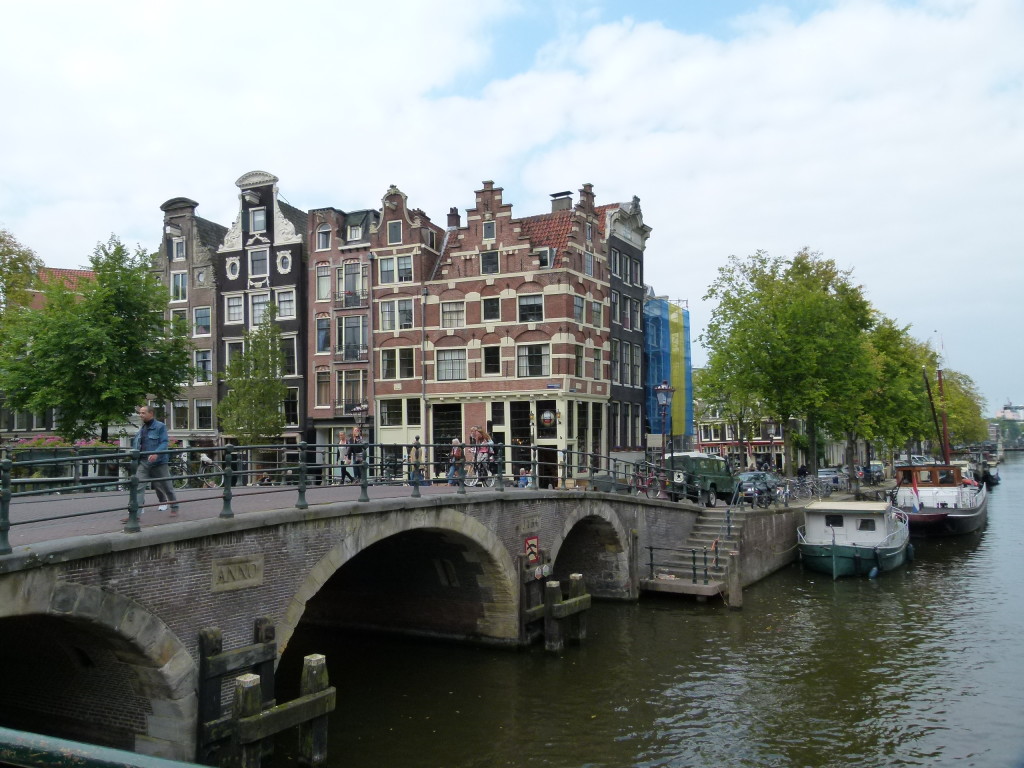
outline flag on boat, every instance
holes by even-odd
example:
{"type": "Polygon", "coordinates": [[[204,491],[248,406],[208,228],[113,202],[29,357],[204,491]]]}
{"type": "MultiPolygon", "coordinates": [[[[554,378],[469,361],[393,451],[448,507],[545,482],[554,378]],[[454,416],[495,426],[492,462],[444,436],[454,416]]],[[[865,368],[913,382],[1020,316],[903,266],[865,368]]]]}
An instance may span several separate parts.
{"type": "Polygon", "coordinates": [[[921,505],[917,482],[916,472],[911,471],[912,483],[912,504],[913,512],[918,513],[921,509],[921,505]]]}

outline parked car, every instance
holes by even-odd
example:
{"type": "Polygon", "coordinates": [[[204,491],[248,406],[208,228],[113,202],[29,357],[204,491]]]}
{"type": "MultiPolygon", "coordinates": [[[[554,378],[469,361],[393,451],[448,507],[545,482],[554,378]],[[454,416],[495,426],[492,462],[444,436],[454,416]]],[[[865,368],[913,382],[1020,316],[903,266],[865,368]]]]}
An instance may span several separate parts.
{"type": "Polygon", "coordinates": [[[737,498],[743,503],[748,503],[754,506],[768,506],[785,485],[785,480],[780,476],[772,472],[755,471],[740,473],[737,477],[737,498]]]}
{"type": "MultiPolygon", "coordinates": [[[[854,465],[854,469],[857,479],[864,479],[864,473],[862,465],[854,465]]],[[[849,477],[848,465],[843,465],[840,469],[841,473],[846,476],[849,477]]]]}
{"type": "Polygon", "coordinates": [[[732,496],[736,481],[728,462],[720,456],[694,452],[668,455],[665,460],[665,465],[670,475],[671,485],[669,489],[669,495],[672,500],[683,498],[709,506],[715,506],[719,498],[728,500],[732,496]]]}
{"type": "Polygon", "coordinates": [[[833,467],[831,468],[822,468],[817,471],[817,476],[819,480],[829,482],[835,487],[845,486],[847,476],[838,468],[833,467]]]}

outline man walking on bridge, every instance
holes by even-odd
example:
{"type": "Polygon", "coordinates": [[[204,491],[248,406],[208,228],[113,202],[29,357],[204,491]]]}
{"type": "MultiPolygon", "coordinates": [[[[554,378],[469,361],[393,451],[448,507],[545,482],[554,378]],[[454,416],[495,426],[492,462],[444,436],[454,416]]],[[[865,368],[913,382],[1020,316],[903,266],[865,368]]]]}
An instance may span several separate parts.
{"type": "Polygon", "coordinates": [[[139,451],[140,455],[136,475],[138,479],[137,504],[141,516],[145,502],[145,483],[150,482],[161,503],[159,511],[167,510],[167,501],[171,503],[171,515],[178,514],[178,505],[172,484],[169,479],[168,457],[166,453],[159,453],[168,449],[168,436],[165,424],[156,419],[152,406],[147,405],[139,408],[138,414],[142,420],[142,426],[133,439],[132,448],[139,451]]]}

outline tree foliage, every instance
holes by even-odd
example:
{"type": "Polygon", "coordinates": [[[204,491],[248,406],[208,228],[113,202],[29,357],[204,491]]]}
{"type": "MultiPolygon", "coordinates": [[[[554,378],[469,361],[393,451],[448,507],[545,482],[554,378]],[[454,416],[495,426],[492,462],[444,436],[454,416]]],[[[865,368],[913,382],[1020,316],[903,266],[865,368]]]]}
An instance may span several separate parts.
{"type": "Polygon", "coordinates": [[[265,444],[278,437],[284,428],[285,418],[281,405],[287,394],[287,387],[280,377],[284,362],[280,329],[276,321],[276,306],[271,304],[262,323],[244,336],[244,352],[231,360],[224,376],[230,388],[218,405],[218,416],[223,431],[237,438],[241,444],[252,445],[265,444]]]}
{"type": "Polygon", "coordinates": [[[42,262],[31,249],[20,244],[10,231],[0,227],[0,323],[8,309],[27,304],[28,292],[37,279],[39,271],[43,266],[42,262]]]}
{"type": "Polygon", "coordinates": [[[133,254],[113,235],[106,244],[98,244],[89,261],[94,278],[81,280],[74,293],[61,281],[52,281],[44,288],[45,305],[37,310],[23,308],[10,314],[4,327],[0,355],[0,390],[4,391],[11,407],[40,413],[55,407],[56,429],[64,438],[77,439],[99,432],[102,440],[107,438],[109,425],[121,422],[150,397],[163,401],[173,399],[180,389],[180,383],[191,378],[190,354],[192,347],[183,326],[168,328],[163,318],[167,300],[167,289],[150,270],[150,256],[138,247],[133,254]]]}

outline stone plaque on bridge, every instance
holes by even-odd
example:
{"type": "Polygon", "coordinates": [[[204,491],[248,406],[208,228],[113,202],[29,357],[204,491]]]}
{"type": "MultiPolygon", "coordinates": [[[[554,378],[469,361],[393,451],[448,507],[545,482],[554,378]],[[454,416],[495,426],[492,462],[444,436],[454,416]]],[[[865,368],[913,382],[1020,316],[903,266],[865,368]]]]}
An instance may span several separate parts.
{"type": "Polygon", "coordinates": [[[264,559],[262,555],[234,557],[218,560],[213,563],[212,586],[211,591],[215,592],[228,591],[263,585],[264,559]]]}

